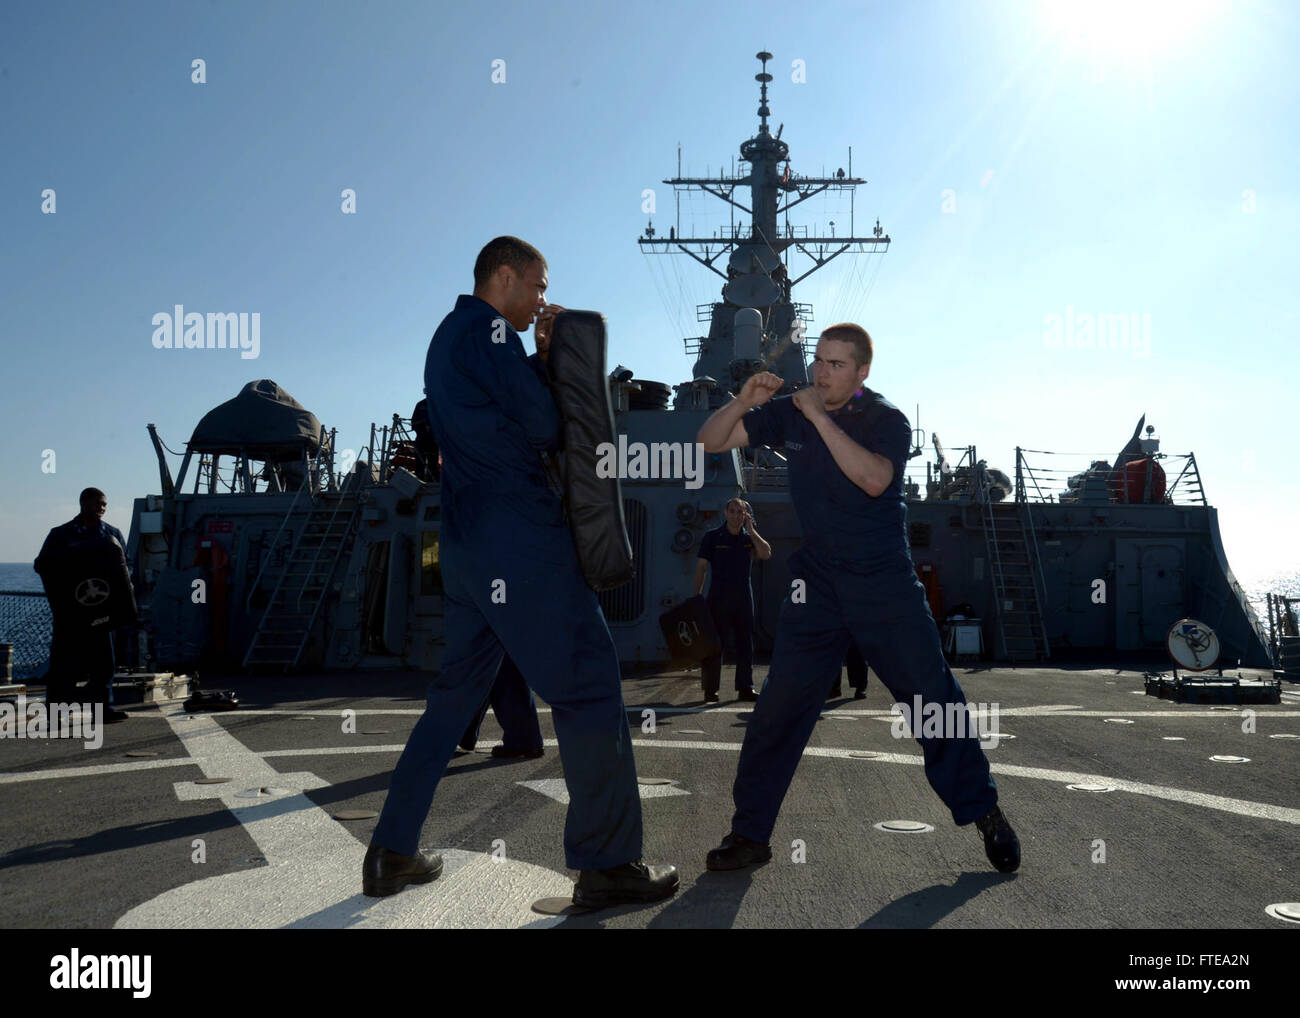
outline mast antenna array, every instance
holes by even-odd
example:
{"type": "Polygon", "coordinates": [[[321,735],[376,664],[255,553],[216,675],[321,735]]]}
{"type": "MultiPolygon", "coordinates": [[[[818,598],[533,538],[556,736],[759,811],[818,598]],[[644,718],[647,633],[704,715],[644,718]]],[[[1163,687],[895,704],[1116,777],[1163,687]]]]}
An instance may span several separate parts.
{"type": "Polygon", "coordinates": [[[678,176],[662,181],[673,186],[679,209],[682,193],[699,190],[732,206],[733,225],[706,237],[683,236],[679,225],[666,236],[658,235],[650,223],[637,243],[648,253],[683,252],[725,280],[730,276],[716,264],[720,257],[744,245],[763,248],[785,263],[790,287],[803,280],[845,252],[868,253],[887,251],[891,240],[877,221],[871,236],[857,236],[851,211],[849,236],[810,235],[807,228],[789,224],[788,210],[819,194],[848,192],[851,202],[857,185],[868,182],[843,169],[830,176],[807,176],[791,172],[788,144],[781,139],[783,123],[773,136],[769,130],[768,86],[774,77],[765,68],[774,55],[764,50],[755,55],[763,68],[754,78],[760,85],[759,123],[757,135],[740,144],[741,162],[749,164],[746,172],[700,177],[682,177],[679,157],[678,176]],[[795,279],[788,276],[791,250],[810,258],[813,265],[795,279]],[[748,230],[734,223],[735,209],[751,217],[748,230]],[[748,204],[742,198],[745,187],[749,190],[748,204]]]}

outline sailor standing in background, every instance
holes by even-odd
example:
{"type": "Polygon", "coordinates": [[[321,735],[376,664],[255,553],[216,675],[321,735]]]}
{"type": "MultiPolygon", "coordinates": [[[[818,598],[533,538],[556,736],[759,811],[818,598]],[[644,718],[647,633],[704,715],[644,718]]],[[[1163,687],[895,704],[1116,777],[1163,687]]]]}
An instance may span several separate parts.
{"type": "MultiPolygon", "coordinates": [[[[698,555],[694,586],[696,597],[702,593],[707,571],[713,567],[707,602],[722,645],[733,644],[735,655],[735,689],[739,701],[755,701],[752,671],[754,614],[751,580],[752,559],[768,560],[772,554],[771,546],[756,532],[750,503],[734,497],[726,504],[724,524],[704,535],[698,555]]],[[[722,653],[721,647],[717,653],[701,661],[704,702],[718,702],[721,677],[722,653]]]]}
{"type": "Polygon", "coordinates": [[[779,809],[821,711],[826,693],[852,642],[857,644],[895,700],[911,707],[915,697],[954,721],[953,729],[927,735],[918,716],[911,723],[923,751],[927,779],[949,809],[956,825],[977,824],[990,862],[1001,872],[1016,870],[1020,861],[1019,841],[998,806],[998,792],[973,725],[957,727],[949,705],[965,707],[964,695],[942,654],[937,628],[911,559],[901,483],[912,440],[907,418],[882,396],[863,387],[873,357],[870,337],[862,327],[847,323],[824,330],[816,348],[813,385],[781,399],[772,399],[784,382],[767,371],[749,378],[736,398],[713,414],[700,430],[698,438],[707,452],[723,452],[743,445],[785,447],[791,496],[805,539],[789,563],[794,582],[781,609],[769,676],[744,737],[733,793],[736,808],[728,836],[706,857],[709,870],[737,869],[772,858],[769,844],[779,809]]]}
{"type": "Polygon", "coordinates": [[[417,472],[422,481],[437,483],[440,477],[440,456],[436,440],[433,435],[427,405],[427,398],[422,398],[415,406],[411,418],[417,464],[417,472]]]}
{"type": "Polygon", "coordinates": [[[489,705],[503,731],[502,744],[492,747],[491,754],[494,758],[511,760],[536,759],[544,756],[545,752],[534,695],[511,657],[507,653],[503,659],[489,696],[476,713],[459,742],[460,748],[469,752],[475,748],[489,705]]]}
{"type": "Polygon", "coordinates": [[[527,361],[518,331],[546,313],[547,265],[538,250],[515,237],[498,237],[482,248],[474,267],[475,294],[461,295],[430,341],[424,375],[431,423],[442,454],[440,552],[444,581],[445,647],[440,670],[429,687],[427,705],[394,769],[388,795],[363,864],[363,891],[372,897],[393,894],[409,883],[426,883],[441,874],[442,858],[419,850],[420,835],[440,779],[470,719],[489,693],[507,652],[529,683],[550,705],[570,800],[564,835],[566,865],[580,871],[573,902],[590,907],[660,900],[676,892],[678,877],[675,867],[643,865],[641,808],[617,653],[594,591],[585,583],[561,501],[550,488],[537,450],[558,448],[563,424],[551,393],[527,361]]]}
{"type": "MultiPolygon", "coordinates": [[[[865,698],[868,681],[868,667],[859,649],[856,644],[851,644],[844,660],[844,667],[848,674],[849,685],[854,691],[853,697],[856,701],[865,698]]],[[[833,685],[827,697],[828,700],[843,698],[843,689],[840,674],[837,670],[833,685]]]]}
{"type": "MultiPolygon", "coordinates": [[[[55,612],[54,616],[46,694],[47,703],[66,703],[76,700],[78,681],[87,679],[85,694],[88,702],[105,704],[105,721],[122,721],[130,715],[112,708],[111,682],[115,671],[115,659],[111,631],[104,627],[78,625],[55,612]]],[[[114,540],[125,555],[126,541],[120,530],[102,520],[108,505],[105,493],[98,488],[88,487],[79,496],[80,514],[72,520],[50,531],[34,563],[34,570],[41,575],[48,589],[55,574],[69,565],[69,559],[76,554],[76,546],[97,538],[114,540]]]]}
{"type": "Polygon", "coordinates": [[[848,675],[849,684],[854,690],[854,699],[865,699],[868,682],[868,665],[858,647],[855,643],[850,647],[845,660],[845,665],[848,675]]]}

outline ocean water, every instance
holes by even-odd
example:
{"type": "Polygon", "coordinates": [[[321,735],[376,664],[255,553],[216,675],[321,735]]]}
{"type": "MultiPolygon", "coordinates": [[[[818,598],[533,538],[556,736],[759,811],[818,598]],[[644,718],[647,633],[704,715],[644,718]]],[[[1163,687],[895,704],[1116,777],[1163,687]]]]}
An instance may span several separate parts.
{"type": "Polygon", "coordinates": [[[43,591],[41,580],[32,567],[31,561],[19,563],[0,563],[0,591],[43,591]]]}
{"type": "MultiPolygon", "coordinates": [[[[12,678],[19,682],[29,681],[45,673],[50,637],[50,614],[44,597],[18,596],[6,596],[0,593],[0,642],[14,644],[11,671],[12,678]]],[[[29,563],[0,563],[0,591],[31,591],[43,593],[42,582],[29,563]]],[[[6,680],[0,675],[0,683],[6,680]]]]}
{"type": "Polygon", "coordinates": [[[1256,576],[1252,575],[1236,576],[1264,631],[1266,642],[1268,637],[1268,623],[1267,594],[1283,595],[1292,598],[1300,598],[1300,571],[1288,569],[1270,574],[1256,576]]]}

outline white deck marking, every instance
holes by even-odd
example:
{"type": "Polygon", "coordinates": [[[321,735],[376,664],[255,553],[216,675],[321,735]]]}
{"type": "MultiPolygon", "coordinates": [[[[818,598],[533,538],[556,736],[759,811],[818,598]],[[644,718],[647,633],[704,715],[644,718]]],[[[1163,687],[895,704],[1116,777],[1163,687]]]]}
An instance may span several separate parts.
{"type": "Polygon", "coordinates": [[[53,768],[0,774],[0,784],[15,783],[30,781],[82,777],[162,768],[194,765],[197,762],[189,758],[152,760],[129,763],[94,765],[72,768],[53,768]]]}
{"type": "MultiPolygon", "coordinates": [[[[562,804],[569,805],[570,799],[565,780],[561,779],[546,779],[514,782],[517,785],[532,789],[562,804]]],[[[638,784],[639,798],[648,799],[673,796],[690,795],[690,791],[671,785],[644,785],[638,784]]]]}
{"type": "MultiPolygon", "coordinates": [[[[1271,820],[1300,825],[1300,809],[1296,809],[1132,781],[1101,775],[1004,764],[991,764],[990,769],[995,774],[1051,781],[1062,784],[1081,783],[1101,783],[1110,785],[1121,791],[1189,804],[1254,818],[1271,820]]],[[[727,750],[740,751],[741,743],[658,740],[632,740],[634,747],[727,750]]],[[[868,763],[887,763],[924,766],[924,758],[919,754],[881,753],[868,763]]],[[[804,756],[811,756],[848,759],[854,750],[809,746],[804,749],[804,756]]]]}
{"type": "MultiPolygon", "coordinates": [[[[497,862],[487,853],[443,850],[444,874],[431,885],[411,885],[398,894],[384,899],[368,899],[359,892],[365,846],[301,792],[250,805],[235,792],[264,785],[301,789],[318,788],[328,784],[310,773],[277,773],[259,754],[247,748],[210,717],[181,725],[174,711],[162,713],[205,776],[232,777],[230,784],[188,787],[194,798],[219,799],[245,828],[268,863],[264,867],[191,881],[128,911],[114,928],[382,928],[549,927],[564,921],[558,917],[538,917],[529,907],[536,898],[572,894],[572,880],[545,868],[511,859],[497,862]]],[[[191,851],[187,842],[176,851],[191,851]]]]}

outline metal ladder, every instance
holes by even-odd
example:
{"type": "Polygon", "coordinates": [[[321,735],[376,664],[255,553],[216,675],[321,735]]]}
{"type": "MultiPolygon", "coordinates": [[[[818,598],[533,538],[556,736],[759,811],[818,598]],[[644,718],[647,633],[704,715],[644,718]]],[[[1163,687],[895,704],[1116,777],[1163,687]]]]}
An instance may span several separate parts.
{"type": "Polygon", "coordinates": [[[1029,505],[1015,502],[991,502],[988,497],[988,479],[984,469],[979,469],[979,485],[986,546],[992,566],[996,615],[1001,651],[1010,660],[1045,660],[1051,653],[1042,618],[1038,582],[1042,579],[1036,539],[1030,517],[1028,531],[1025,525],[1029,505]]]}
{"type": "Polygon", "coordinates": [[[298,664],[339,562],[353,543],[360,514],[360,503],[356,494],[321,493],[315,497],[244,657],[243,665],[282,665],[286,670],[298,664]]]}

